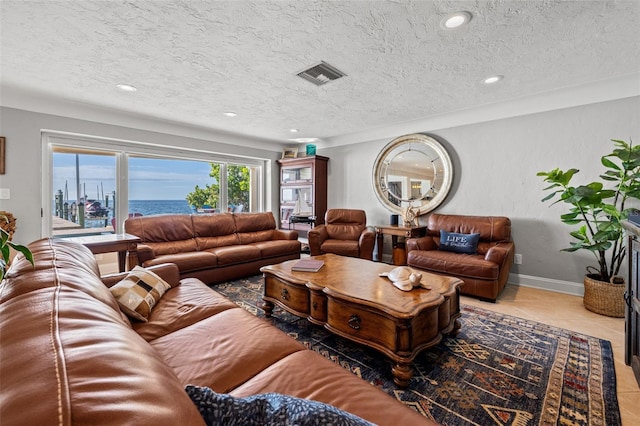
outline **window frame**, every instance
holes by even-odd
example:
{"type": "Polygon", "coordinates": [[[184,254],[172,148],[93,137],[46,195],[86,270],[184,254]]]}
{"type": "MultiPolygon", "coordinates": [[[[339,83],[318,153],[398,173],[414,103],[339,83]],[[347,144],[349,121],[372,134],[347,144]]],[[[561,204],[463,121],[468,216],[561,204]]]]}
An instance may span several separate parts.
{"type": "MultiPolygon", "coordinates": [[[[235,164],[259,169],[255,179],[257,194],[256,198],[257,202],[256,211],[264,211],[268,207],[267,200],[267,189],[270,181],[268,173],[271,160],[264,158],[225,154],[209,150],[170,146],[159,144],[55,131],[46,130],[41,132],[42,150],[42,183],[41,187],[42,207],[42,223],[41,234],[43,238],[52,236],[52,201],[54,196],[53,181],[53,155],[55,147],[63,147],[73,150],[85,150],[108,153],[115,155],[116,163],[116,217],[126,218],[128,214],[128,171],[129,157],[133,156],[150,158],[183,160],[221,163],[221,174],[224,169],[225,176],[220,183],[220,190],[225,199],[228,193],[226,181],[226,164],[235,164]]],[[[124,233],[123,221],[118,221],[114,233],[124,233]]]]}

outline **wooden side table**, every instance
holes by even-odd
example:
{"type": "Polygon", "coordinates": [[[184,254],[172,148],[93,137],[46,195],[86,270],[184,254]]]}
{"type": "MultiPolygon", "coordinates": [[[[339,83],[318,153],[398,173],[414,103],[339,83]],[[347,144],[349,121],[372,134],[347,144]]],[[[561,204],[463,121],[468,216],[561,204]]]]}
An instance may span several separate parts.
{"type": "Polygon", "coordinates": [[[107,253],[112,252],[118,252],[118,256],[119,272],[130,270],[138,264],[137,255],[137,244],[142,240],[138,237],[130,234],[122,233],[124,234],[109,234],[93,235],[63,238],[64,240],[71,241],[82,244],[89,248],[93,254],[107,253]],[[127,258],[127,253],[129,254],[128,259],[128,265],[125,265],[127,258]]]}
{"type": "MultiPolygon", "coordinates": [[[[399,225],[375,225],[375,230],[377,238],[377,260],[382,262],[383,249],[384,235],[391,235],[392,239],[392,244],[396,246],[398,237],[411,238],[425,236],[427,231],[427,226],[419,226],[407,227],[399,225]]],[[[399,261],[394,258],[394,265],[406,265],[406,248],[404,248],[404,261],[399,261]]]]}

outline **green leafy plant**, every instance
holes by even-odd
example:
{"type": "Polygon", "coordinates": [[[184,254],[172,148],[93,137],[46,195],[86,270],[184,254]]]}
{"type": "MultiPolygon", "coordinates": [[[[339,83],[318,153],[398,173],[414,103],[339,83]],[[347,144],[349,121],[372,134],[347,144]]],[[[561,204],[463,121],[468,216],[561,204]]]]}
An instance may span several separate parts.
{"type": "Polygon", "coordinates": [[[602,181],[595,181],[585,185],[571,186],[571,179],[580,171],[574,168],[564,171],[557,168],[549,172],[540,172],[536,175],[544,177],[544,181],[552,184],[543,190],[552,192],[541,201],[555,200],[552,205],[561,202],[572,205],[569,212],[561,215],[561,221],[569,225],[578,225],[580,226],[569,234],[576,239],[562,251],[573,252],[583,249],[592,252],[597,260],[597,267],[587,266],[587,272],[591,277],[602,281],[613,282],[617,277],[626,254],[626,248],[621,222],[638,209],[626,205],[630,199],[640,200],[640,148],[621,140],[612,140],[615,147],[612,153],[601,157],[601,164],[607,169],[600,177],[602,181]]]}
{"type": "MultiPolygon", "coordinates": [[[[227,196],[229,203],[236,205],[241,204],[248,206],[249,204],[250,175],[248,166],[229,164],[227,168],[227,184],[228,192],[227,196]]],[[[217,207],[219,198],[220,186],[218,183],[220,180],[221,168],[219,163],[210,163],[210,177],[214,178],[214,183],[207,184],[205,188],[201,188],[197,185],[192,192],[188,193],[185,198],[190,205],[199,208],[206,205],[214,207],[217,207]]]]}
{"type": "Polygon", "coordinates": [[[201,208],[206,205],[216,207],[218,198],[217,195],[217,191],[212,188],[211,185],[207,185],[204,189],[196,185],[193,192],[191,192],[185,197],[190,206],[197,208],[201,208]]]}
{"type": "MultiPolygon", "coordinates": [[[[2,257],[0,259],[0,282],[3,278],[9,266],[10,254],[10,247],[17,251],[23,254],[28,261],[33,265],[34,265],[33,255],[29,249],[25,246],[14,243],[10,241],[9,242],[10,234],[2,228],[0,228],[0,236],[2,257]]],[[[1,216],[0,218],[8,222],[6,216],[1,216]]]]}

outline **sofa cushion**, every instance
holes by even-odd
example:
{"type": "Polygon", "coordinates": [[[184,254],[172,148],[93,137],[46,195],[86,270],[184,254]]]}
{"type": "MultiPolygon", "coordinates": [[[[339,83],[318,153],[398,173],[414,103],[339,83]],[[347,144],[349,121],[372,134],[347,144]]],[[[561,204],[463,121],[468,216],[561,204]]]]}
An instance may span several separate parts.
{"type": "Polygon", "coordinates": [[[210,387],[217,392],[227,392],[246,382],[269,366],[294,352],[306,350],[304,346],[267,322],[236,306],[232,309],[227,309],[179,330],[151,341],[151,345],[173,370],[184,385],[191,384],[210,387]],[[194,346],[198,350],[189,350],[194,346]]]}
{"type": "Polygon", "coordinates": [[[379,425],[427,425],[433,423],[413,409],[402,407],[402,403],[387,394],[381,394],[379,387],[375,386],[344,368],[338,368],[317,352],[309,349],[295,352],[276,362],[228,393],[237,397],[245,397],[256,394],[275,392],[325,403],[340,407],[341,409],[379,425]],[[341,391],[334,391],[337,383],[341,391]]]}
{"type": "Polygon", "coordinates": [[[217,258],[218,266],[224,266],[245,263],[262,258],[260,248],[250,245],[236,245],[232,246],[220,247],[207,250],[210,253],[214,254],[217,258]]]}
{"type": "Polygon", "coordinates": [[[408,252],[408,265],[432,272],[455,276],[464,278],[465,277],[476,278],[486,280],[494,280],[498,279],[499,273],[499,265],[493,262],[487,260],[481,255],[461,255],[456,253],[438,250],[423,251],[421,250],[413,250],[408,252]]]}
{"type": "Polygon", "coordinates": [[[283,255],[292,254],[299,254],[301,249],[301,243],[297,240],[272,240],[270,241],[265,241],[253,243],[251,245],[259,248],[263,258],[275,257],[283,255]]]}
{"type": "Polygon", "coordinates": [[[165,263],[173,263],[177,265],[181,273],[189,272],[204,269],[208,269],[217,266],[218,260],[214,254],[208,251],[194,251],[192,252],[188,252],[162,255],[158,256],[153,259],[144,262],[143,266],[148,267],[153,265],[157,265],[165,263]]]}
{"type": "Polygon", "coordinates": [[[273,240],[276,227],[275,218],[271,212],[258,212],[256,213],[240,213],[234,215],[239,239],[241,244],[248,244],[263,241],[273,240]]]}
{"type": "Polygon", "coordinates": [[[494,242],[507,241],[511,241],[511,222],[509,218],[500,216],[476,216],[454,215],[440,214],[434,213],[429,216],[428,223],[428,235],[435,236],[439,236],[440,230],[444,230],[448,232],[465,233],[463,234],[480,233],[480,241],[494,242]]]}
{"type": "Polygon", "coordinates": [[[243,233],[267,230],[274,230],[277,226],[272,212],[256,212],[254,213],[239,213],[233,215],[236,225],[236,231],[239,233],[243,233]]]}
{"type": "Polygon", "coordinates": [[[327,404],[276,393],[271,393],[255,395],[245,398],[237,398],[227,394],[219,394],[206,387],[188,385],[185,390],[199,410],[207,425],[216,426],[227,423],[232,418],[234,423],[245,426],[257,426],[277,424],[282,425],[314,426],[319,425],[352,426],[372,426],[372,424],[354,415],[327,404]]]}
{"type": "Polygon", "coordinates": [[[167,292],[153,310],[150,316],[149,321],[145,323],[137,322],[133,324],[134,330],[146,340],[150,341],[190,326],[204,319],[228,309],[238,308],[236,304],[227,298],[214,291],[199,280],[194,278],[186,278],[180,281],[180,285],[173,288],[167,292]]]}
{"type": "Polygon", "coordinates": [[[110,288],[111,292],[118,302],[121,309],[129,316],[143,322],[147,321],[152,309],[171,286],[156,274],[137,265],[123,280],[110,288]]]}
{"type": "Polygon", "coordinates": [[[197,249],[195,240],[191,215],[170,214],[166,215],[133,217],[125,220],[125,231],[141,238],[143,243],[147,244],[152,247],[156,255],[160,254],[175,253],[185,251],[193,251],[197,249]]]}
{"type": "Polygon", "coordinates": [[[358,240],[332,239],[327,239],[322,243],[321,248],[322,253],[332,253],[344,256],[355,257],[359,257],[359,250],[360,248],[358,240]]]}
{"type": "Polygon", "coordinates": [[[198,248],[198,250],[204,250],[217,247],[240,244],[240,241],[236,233],[236,226],[234,218],[231,213],[219,213],[213,214],[192,215],[194,232],[198,248]]]}
{"type": "Polygon", "coordinates": [[[477,254],[477,249],[480,235],[479,233],[465,234],[443,231],[445,230],[440,230],[440,241],[439,250],[441,250],[458,253],[469,254],[477,254]]]}

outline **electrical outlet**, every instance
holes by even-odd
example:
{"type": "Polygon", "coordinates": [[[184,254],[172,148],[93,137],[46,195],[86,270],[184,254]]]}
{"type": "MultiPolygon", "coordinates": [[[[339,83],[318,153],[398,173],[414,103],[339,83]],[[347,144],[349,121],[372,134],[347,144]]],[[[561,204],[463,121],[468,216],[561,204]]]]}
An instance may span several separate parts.
{"type": "Polygon", "coordinates": [[[522,254],[515,254],[514,259],[514,264],[518,264],[518,265],[522,264],[522,254]]]}
{"type": "Polygon", "coordinates": [[[0,199],[10,199],[10,189],[8,188],[0,188],[0,199]]]}

